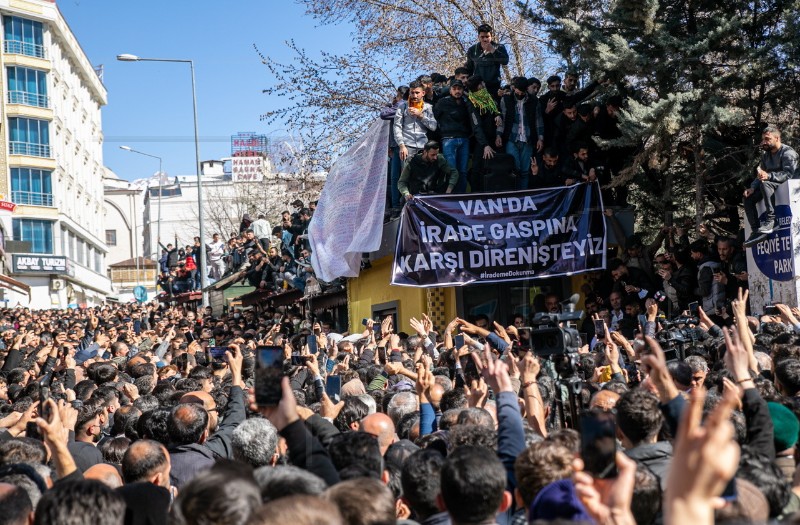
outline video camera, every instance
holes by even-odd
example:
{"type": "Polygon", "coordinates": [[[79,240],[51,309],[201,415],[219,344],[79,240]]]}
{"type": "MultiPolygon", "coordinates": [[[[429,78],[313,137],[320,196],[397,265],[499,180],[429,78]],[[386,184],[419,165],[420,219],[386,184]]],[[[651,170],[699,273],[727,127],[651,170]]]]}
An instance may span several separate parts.
{"type": "Polygon", "coordinates": [[[530,344],[537,356],[547,356],[577,353],[582,343],[579,333],[575,328],[559,326],[561,322],[576,321],[583,317],[583,312],[568,312],[564,314],[537,313],[531,322],[539,328],[530,331],[530,344]]]}
{"type": "Polygon", "coordinates": [[[699,322],[698,317],[684,316],[680,316],[670,321],[659,321],[664,325],[665,329],[656,334],[656,339],[664,351],[666,362],[681,360],[685,358],[686,350],[689,345],[694,345],[697,340],[696,330],[688,325],[698,326],[699,322]]]}

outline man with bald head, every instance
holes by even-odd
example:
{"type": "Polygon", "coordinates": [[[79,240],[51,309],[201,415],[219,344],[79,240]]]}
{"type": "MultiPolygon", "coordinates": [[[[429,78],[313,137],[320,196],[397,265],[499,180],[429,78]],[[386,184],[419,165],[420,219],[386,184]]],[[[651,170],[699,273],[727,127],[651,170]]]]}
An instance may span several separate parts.
{"type": "Polygon", "coordinates": [[[590,402],[590,409],[594,409],[597,408],[606,412],[613,410],[620,397],[618,393],[608,390],[600,390],[594,394],[590,402]]]}
{"type": "Polygon", "coordinates": [[[208,429],[209,413],[198,403],[180,403],[173,408],[167,421],[167,428],[170,442],[169,453],[172,466],[170,476],[171,483],[180,488],[201,472],[210,469],[215,462],[216,458],[214,454],[205,444],[208,437],[208,429]]]}
{"type": "Polygon", "coordinates": [[[92,466],[83,473],[83,477],[86,479],[93,479],[101,482],[112,489],[120,488],[123,484],[123,481],[117,469],[112,465],[104,463],[100,463],[92,466]]]}
{"type": "Polygon", "coordinates": [[[170,489],[170,472],[171,468],[170,457],[165,447],[160,443],[152,440],[142,439],[132,443],[123,457],[121,468],[125,485],[140,482],[148,482],[166,489],[170,489]]]}
{"type": "Polygon", "coordinates": [[[397,441],[395,427],[391,419],[386,414],[380,413],[374,413],[362,419],[359,430],[362,432],[367,433],[377,438],[382,457],[385,454],[390,445],[397,441]]]}
{"type": "Polygon", "coordinates": [[[233,430],[246,419],[245,404],[245,397],[241,373],[242,369],[243,357],[239,349],[236,347],[231,349],[228,364],[231,375],[231,387],[228,401],[221,425],[219,422],[216,401],[210,394],[202,390],[190,392],[181,396],[180,403],[189,404],[196,404],[202,406],[208,414],[208,425],[207,432],[208,436],[204,444],[218,458],[233,459],[233,451],[232,438],[233,430]]]}

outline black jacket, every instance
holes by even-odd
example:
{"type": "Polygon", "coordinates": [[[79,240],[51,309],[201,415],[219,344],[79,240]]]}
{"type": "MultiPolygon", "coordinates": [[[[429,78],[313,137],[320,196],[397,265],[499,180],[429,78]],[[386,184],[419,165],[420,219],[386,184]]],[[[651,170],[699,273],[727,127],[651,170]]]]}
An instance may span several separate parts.
{"type": "Polygon", "coordinates": [[[559,90],[555,91],[548,91],[539,97],[539,101],[542,109],[545,127],[545,146],[548,147],[553,145],[555,138],[555,120],[561,113],[565,104],[578,104],[590,96],[600,84],[597,82],[592,82],[583,89],[570,93],[559,90]],[[557,103],[554,108],[550,113],[546,113],[547,104],[551,99],[555,99],[557,103]]]}
{"type": "Polygon", "coordinates": [[[530,183],[532,188],[547,188],[564,186],[565,182],[565,178],[560,163],[556,165],[556,167],[552,169],[545,167],[543,163],[539,165],[538,175],[530,175],[530,183]]]}
{"type": "MultiPolygon", "coordinates": [[[[541,130],[539,124],[541,120],[542,111],[540,107],[538,98],[534,96],[528,96],[524,104],[525,122],[526,129],[530,130],[528,143],[535,146],[539,138],[539,134],[544,132],[543,125],[541,130]]],[[[504,145],[512,139],[511,134],[516,114],[516,99],[513,93],[503,97],[503,105],[505,108],[505,113],[503,116],[503,127],[502,140],[504,145]]]]}
{"type": "Polygon", "coordinates": [[[193,444],[174,446],[168,448],[171,461],[170,482],[179,489],[200,473],[211,468],[215,462],[215,456],[210,448],[202,444],[193,444]]]}
{"type": "Polygon", "coordinates": [[[442,154],[438,154],[437,162],[429,163],[422,158],[425,151],[421,151],[412,157],[403,169],[398,184],[398,188],[401,194],[405,195],[409,192],[411,195],[436,193],[443,194],[450,185],[455,186],[458,180],[459,174],[457,170],[449,164],[442,154]]]}
{"type": "Polygon", "coordinates": [[[662,441],[652,444],[646,444],[638,446],[626,451],[627,456],[648,467],[658,479],[663,492],[666,487],[667,477],[673,453],[672,445],[667,441],[662,441]]]}
{"type": "Polygon", "coordinates": [[[509,56],[505,46],[492,42],[497,48],[493,53],[485,54],[480,44],[475,44],[468,49],[466,66],[470,76],[477,75],[481,76],[485,83],[490,93],[495,97],[501,81],[501,66],[509,64],[509,56]]]}
{"type": "Polygon", "coordinates": [[[434,107],[433,111],[438,125],[437,129],[440,133],[442,138],[468,138],[472,133],[472,127],[467,102],[463,97],[460,101],[451,96],[446,96],[438,101],[434,107]]]}
{"type": "Polygon", "coordinates": [[[216,432],[210,436],[204,445],[217,457],[229,459],[233,459],[233,451],[231,442],[233,430],[246,419],[245,405],[245,394],[241,387],[236,386],[232,386],[230,390],[229,398],[221,421],[216,432]]]}
{"type": "Polygon", "coordinates": [[[321,444],[306,428],[302,420],[297,420],[280,431],[280,435],[286,440],[289,457],[293,465],[307,470],[323,479],[329,487],[340,481],[339,475],[328,454],[321,444]]]}
{"type": "Polygon", "coordinates": [[[442,138],[467,138],[474,135],[478,143],[485,146],[487,141],[481,126],[481,121],[474,107],[465,96],[460,102],[450,95],[438,100],[433,110],[437,125],[437,130],[442,138]]]}

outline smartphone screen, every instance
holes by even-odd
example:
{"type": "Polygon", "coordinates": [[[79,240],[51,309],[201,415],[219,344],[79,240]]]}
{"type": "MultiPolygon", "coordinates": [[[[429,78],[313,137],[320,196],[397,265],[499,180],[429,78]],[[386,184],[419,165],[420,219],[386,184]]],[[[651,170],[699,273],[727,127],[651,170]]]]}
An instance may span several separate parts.
{"type": "Polygon", "coordinates": [[[214,346],[216,346],[216,341],[213,337],[209,339],[209,345],[213,347],[214,346]]]}
{"type": "Polygon", "coordinates": [[[454,345],[455,349],[459,349],[464,346],[465,342],[464,341],[464,336],[461,334],[454,336],[454,345]]]}
{"type": "Polygon", "coordinates": [[[692,302],[688,304],[689,310],[689,312],[691,316],[696,316],[698,313],[698,302],[692,302]]]}
{"type": "Polygon", "coordinates": [[[46,421],[50,421],[50,407],[46,402],[51,398],[50,387],[40,386],[39,391],[39,412],[42,418],[46,420],[46,421]]]}
{"type": "Polygon", "coordinates": [[[777,307],[773,305],[766,305],[764,308],[764,314],[767,315],[775,316],[776,315],[780,315],[780,313],[777,307]]]}
{"type": "Polygon", "coordinates": [[[617,476],[616,459],[616,426],[613,414],[597,410],[593,410],[582,414],[580,423],[581,443],[581,457],[584,463],[586,472],[599,479],[613,478],[617,476]]]}
{"type": "Polygon", "coordinates": [[[256,351],[255,392],[256,404],[260,406],[275,406],[280,402],[282,395],[281,380],[283,376],[283,348],[279,346],[257,346],[256,351]]]}
{"type": "Polygon", "coordinates": [[[226,353],[228,348],[224,347],[212,346],[208,349],[213,361],[219,363],[226,363],[226,353]]]}
{"type": "Polygon", "coordinates": [[[308,336],[307,340],[307,344],[309,348],[309,352],[312,354],[317,354],[318,350],[317,341],[316,335],[312,334],[308,336]]]}
{"type": "Polygon", "coordinates": [[[642,331],[643,329],[644,331],[647,320],[646,315],[644,315],[640,314],[639,316],[638,314],[638,323],[640,324],[642,331]]]}
{"type": "Polygon", "coordinates": [[[598,339],[601,339],[605,337],[605,324],[604,320],[600,319],[598,320],[594,320],[594,324],[595,334],[598,339]]]}
{"type": "Polygon", "coordinates": [[[341,396],[341,376],[328,376],[326,384],[326,393],[331,400],[335,403],[339,403],[341,396]]]}
{"type": "Polygon", "coordinates": [[[386,349],[385,347],[380,347],[378,348],[379,356],[379,360],[381,364],[386,364],[387,360],[387,356],[386,349]]]}
{"type": "Polygon", "coordinates": [[[305,362],[304,357],[298,354],[292,354],[291,357],[291,364],[295,366],[301,366],[306,363],[305,362]]]}

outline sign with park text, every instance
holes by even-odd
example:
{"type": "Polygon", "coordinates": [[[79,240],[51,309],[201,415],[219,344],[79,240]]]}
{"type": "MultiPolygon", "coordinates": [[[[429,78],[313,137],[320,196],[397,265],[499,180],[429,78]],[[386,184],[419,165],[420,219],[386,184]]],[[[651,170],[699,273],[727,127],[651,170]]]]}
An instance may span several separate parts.
{"type": "Polygon", "coordinates": [[[475,283],[490,283],[562,276],[604,269],[606,262],[606,231],[599,185],[595,183],[583,183],[567,187],[489,194],[445,195],[414,197],[404,208],[398,233],[391,284],[418,287],[460,286],[475,283]]]}

